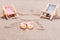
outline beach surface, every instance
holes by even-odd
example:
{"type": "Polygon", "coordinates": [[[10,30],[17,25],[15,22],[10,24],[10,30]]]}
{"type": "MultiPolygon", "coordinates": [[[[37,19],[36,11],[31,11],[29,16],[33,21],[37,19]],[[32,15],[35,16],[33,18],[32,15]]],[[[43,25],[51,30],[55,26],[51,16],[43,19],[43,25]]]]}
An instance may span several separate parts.
{"type": "Polygon", "coordinates": [[[60,7],[58,9],[58,15],[59,17],[54,18],[52,21],[48,20],[49,19],[44,19],[39,17],[40,13],[43,13],[41,11],[45,8],[48,3],[50,3],[59,4],[60,6],[60,4],[60,0],[0,0],[0,40],[60,40],[60,7]],[[12,5],[16,8],[17,12],[19,15],[19,17],[15,18],[9,18],[8,20],[1,18],[2,16],[2,6],[6,6],[4,5],[12,5]],[[34,29],[32,30],[27,29],[25,30],[20,29],[20,27],[19,27],[21,22],[23,22],[24,21],[32,21],[34,24],[34,29]],[[44,30],[40,29],[43,27],[44,30]]]}

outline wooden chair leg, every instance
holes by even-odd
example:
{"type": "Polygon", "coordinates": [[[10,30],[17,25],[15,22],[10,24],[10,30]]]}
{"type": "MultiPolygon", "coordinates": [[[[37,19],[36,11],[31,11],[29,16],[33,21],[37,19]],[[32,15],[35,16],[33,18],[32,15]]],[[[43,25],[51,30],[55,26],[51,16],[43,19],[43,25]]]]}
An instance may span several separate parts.
{"type": "Polygon", "coordinates": [[[41,19],[43,15],[41,13],[40,17],[41,19]]]}
{"type": "Polygon", "coordinates": [[[6,14],[5,16],[8,21],[8,16],[6,14]]]}
{"type": "Polygon", "coordinates": [[[40,15],[40,18],[42,18],[44,14],[42,12],[40,15]]]}
{"type": "Polygon", "coordinates": [[[52,16],[51,15],[50,20],[52,20],[54,16],[52,16]]]}

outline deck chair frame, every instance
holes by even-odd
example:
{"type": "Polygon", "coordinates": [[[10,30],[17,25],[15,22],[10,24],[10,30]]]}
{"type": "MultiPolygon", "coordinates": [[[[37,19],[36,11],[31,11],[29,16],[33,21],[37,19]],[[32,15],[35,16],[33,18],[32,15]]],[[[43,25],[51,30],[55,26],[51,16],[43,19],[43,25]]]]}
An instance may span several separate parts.
{"type": "MultiPolygon", "coordinates": [[[[7,16],[10,16],[6,14],[4,6],[2,6],[2,12],[4,17],[8,20],[10,18],[7,16]]],[[[14,11],[15,14],[15,16],[17,12],[14,6],[12,4],[11,6],[14,11]]]]}
{"type": "MultiPolygon", "coordinates": [[[[51,4],[53,5],[57,5],[56,6],[55,8],[53,12],[52,11],[53,15],[52,14],[49,18],[51,21],[53,18],[53,17],[57,16],[57,10],[59,5],[57,4],[58,5],[55,4],[51,4]]],[[[40,15],[40,17],[46,18],[48,17],[44,16],[43,11],[44,13],[49,6],[50,4],[49,2],[46,7],[42,12],[40,15]]],[[[46,15],[46,14],[45,13],[45,15],[46,15]]]]}

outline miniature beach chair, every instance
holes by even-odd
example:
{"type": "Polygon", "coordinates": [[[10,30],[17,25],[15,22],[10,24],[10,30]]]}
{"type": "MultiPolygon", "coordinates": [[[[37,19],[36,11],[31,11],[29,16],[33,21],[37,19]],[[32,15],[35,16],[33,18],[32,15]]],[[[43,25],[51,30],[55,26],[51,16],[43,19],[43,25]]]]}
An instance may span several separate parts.
{"type": "Polygon", "coordinates": [[[41,13],[40,17],[47,18],[49,18],[51,21],[53,18],[53,17],[57,16],[57,11],[58,5],[54,4],[48,4],[47,6],[43,11],[43,13],[41,13]]]}
{"type": "Polygon", "coordinates": [[[2,12],[3,10],[3,16],[7,19],[11,17],[14,17],[16,14],[17,13],[15,8],[11,6],[3,6],[2,12]]]}

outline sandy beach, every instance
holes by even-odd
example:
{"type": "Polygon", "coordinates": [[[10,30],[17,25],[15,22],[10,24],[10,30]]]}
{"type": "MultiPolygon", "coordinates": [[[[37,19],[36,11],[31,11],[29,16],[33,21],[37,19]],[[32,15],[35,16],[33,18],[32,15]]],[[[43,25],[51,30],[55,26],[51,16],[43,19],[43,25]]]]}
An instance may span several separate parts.
{"type": "Polygon", "coordinates": [[[51,21],[47,19],[40,18],[39,16],[41,12],[43,10],[48,3],[54,3],[54,4],[59,4],[60,5],[60,0],[0,0],[0,40],[60,40],[60,6],[59,6],[59,8],[58,8],[58,16],[59,16],[59,18],[57,17],[57,18],[55,18],[51,21]],[[5,5],[14,5],[19,15],[19,17],[15,19],[14,18],[10,18],[8,20],[1,18],[2,17],[2,6],[5,6],[5,5]],[[27,21],[27,20],[33,21],[34,22],[34,29],[33,30],[29,30],[29,29],[23,31],[22,29],[21,30],[19,26],[21,22],[23,22],[23,21],[27,21]],[[39,28],[40,29],[41,28],[41,24],[43,26],[44,30],[38,30],[37,28],[39,28]],[[21,13],[22,15],[20,15],[21,13]],[[38,25],[38,23],[40,24],[38,25]],[[39,22],[37,23],[37,22],[39,22]],[[23,15],[23,16],[22,16],[23,15]]]}

